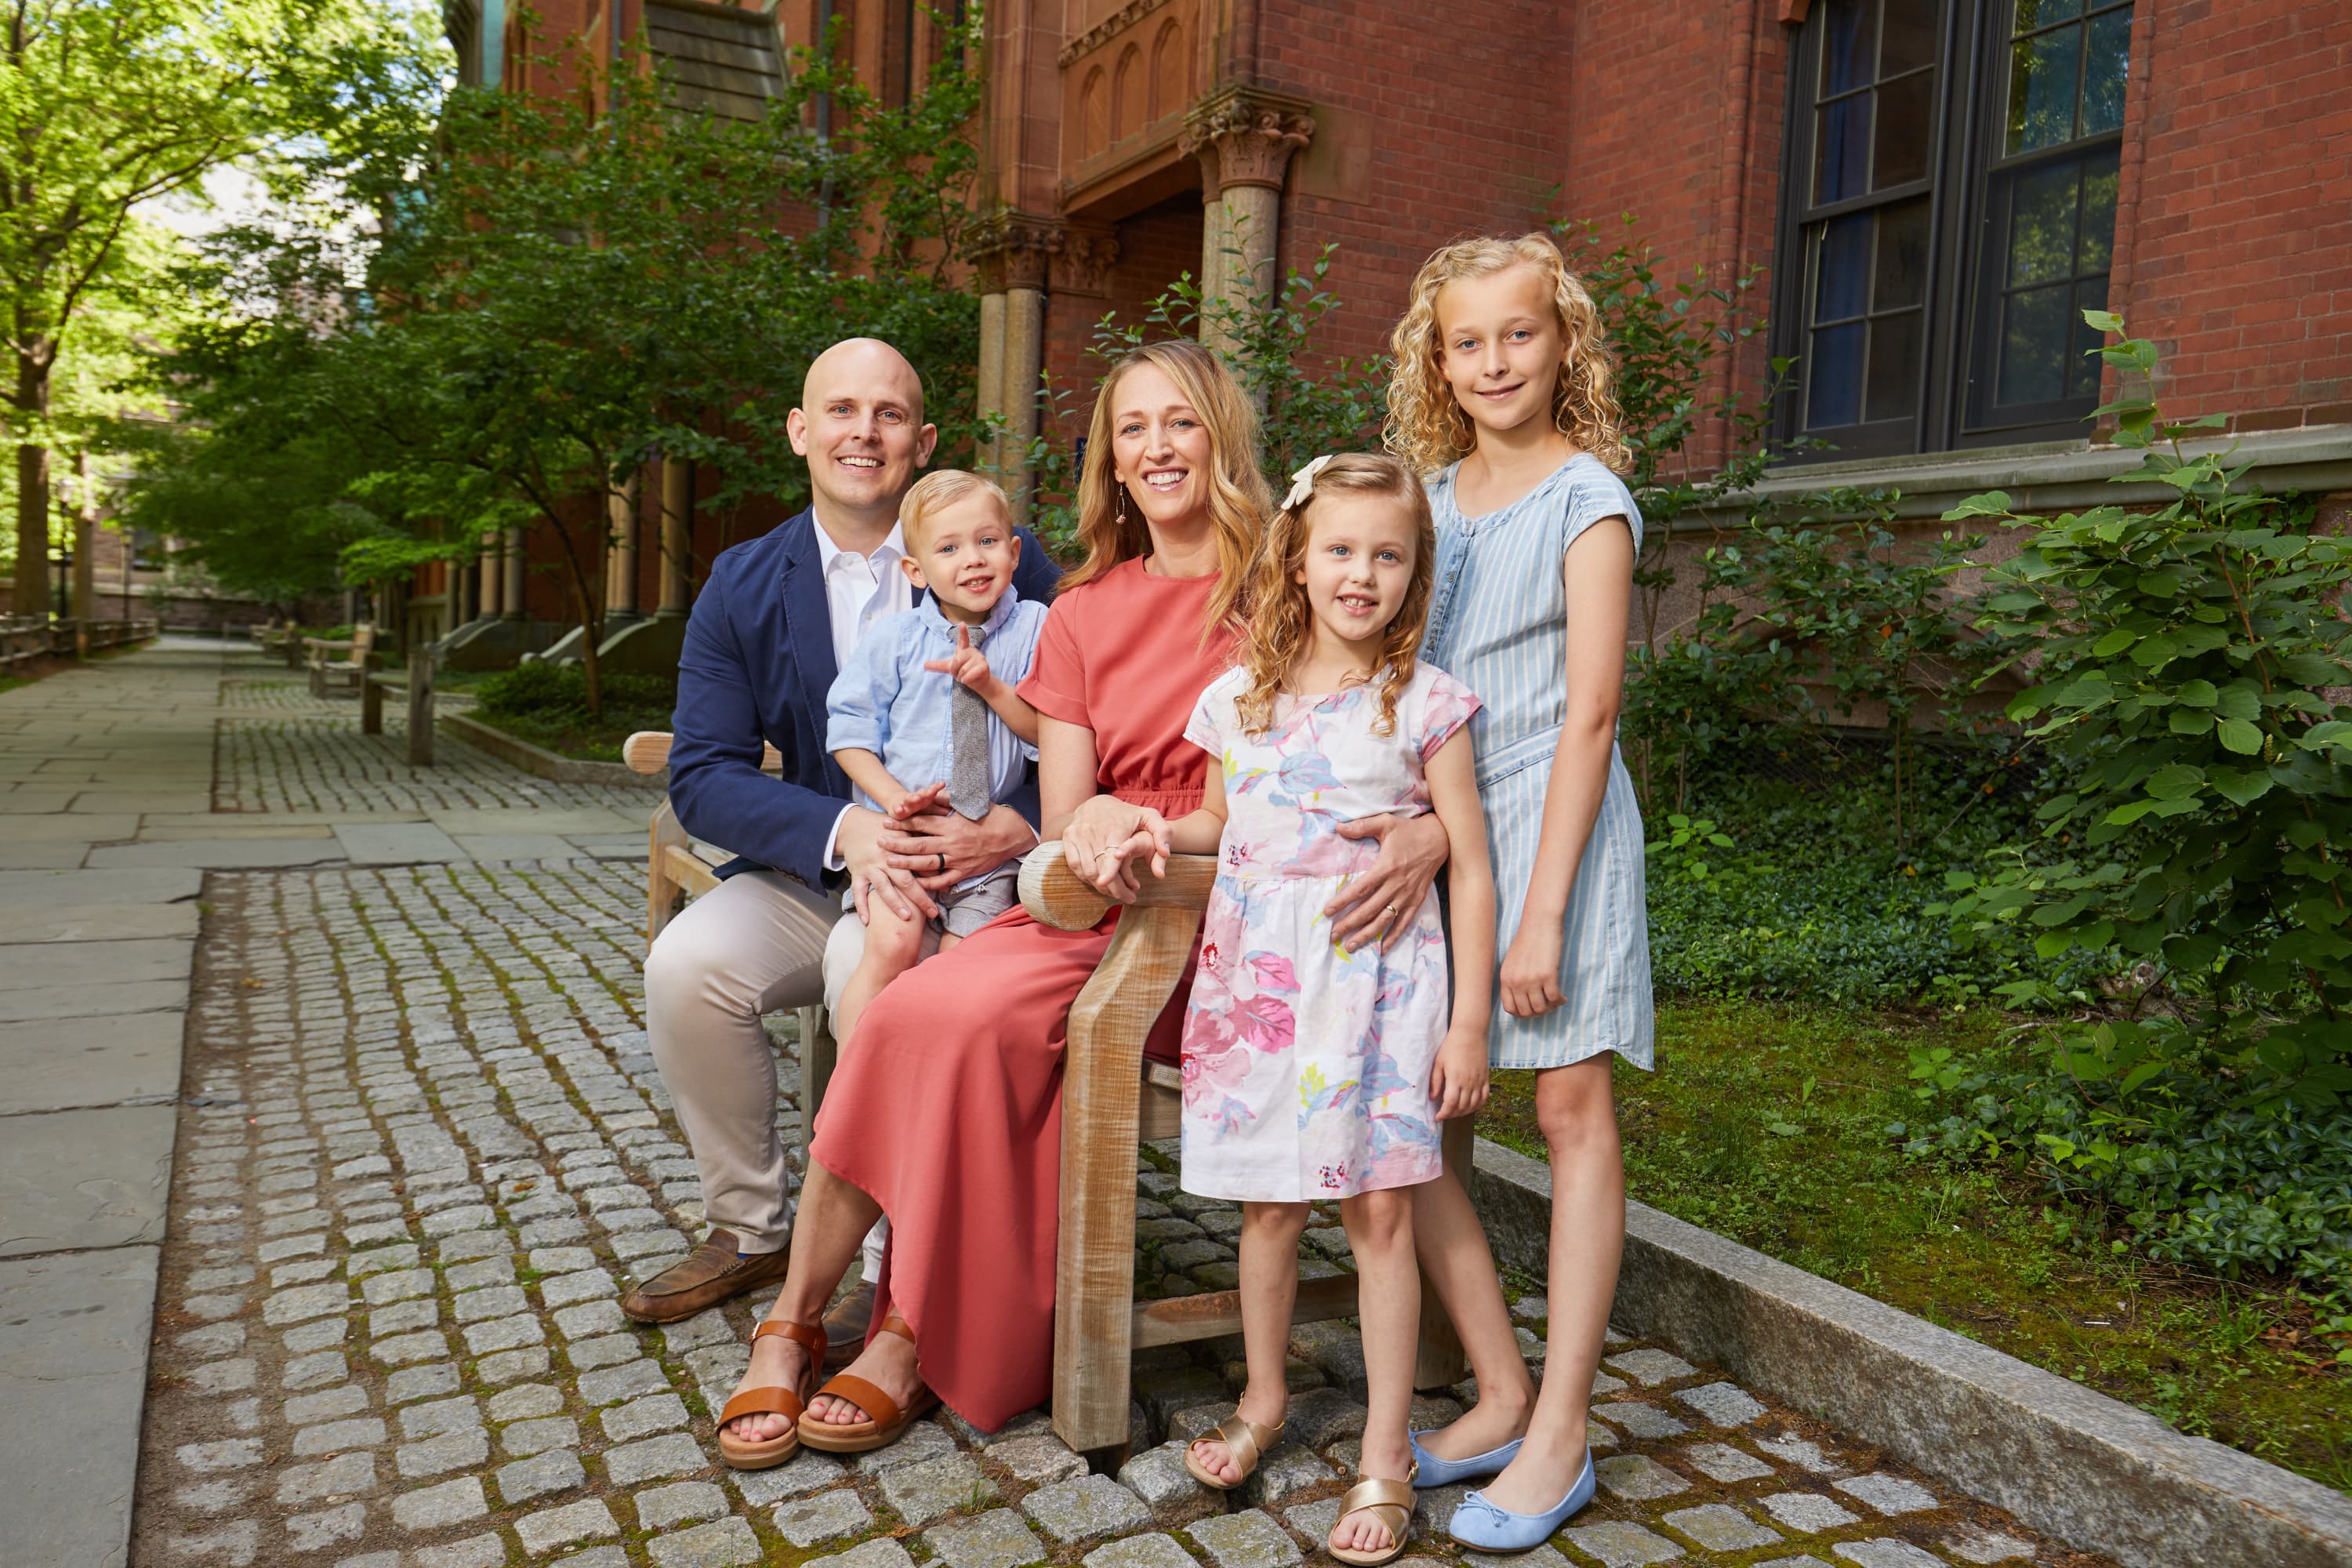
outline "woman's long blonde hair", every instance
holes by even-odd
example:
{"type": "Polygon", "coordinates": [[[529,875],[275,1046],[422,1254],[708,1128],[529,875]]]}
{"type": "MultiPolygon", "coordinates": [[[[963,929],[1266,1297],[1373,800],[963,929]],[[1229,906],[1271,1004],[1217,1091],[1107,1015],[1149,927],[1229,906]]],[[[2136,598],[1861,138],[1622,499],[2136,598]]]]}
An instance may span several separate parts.
{"type": "Polygon", "coordinates": [[[1551,399],[1552,422],[1574,445],[1621,474],[1632,466],[1613,388],[1615,370],[1594,301],[1550,237],[1538,231],[1515,239],[1484,237],[1457,242],[1434,251],[1412,280],[1407,309],[1391,333],[1392,367],[1384,443],[1420,474],[1433,474],[1475,449],[1475,428],[1442,373],[1437,297],[1446,283],[1486,277],[1513,266],[1530,266],[1548,280],[1562,334],[1563,358],[1551,399]]]}
{"type": "Polygon", "coordinates": [[[1310,641],[1313,619],[1306,590],[1296,579],[1310,545],[1316,501],[1334,493],[1391,497],[1412,511],[1416,522],[1416,549],[1405,596],[1384,633],[1375,664],[1379,709],[1373,730],[1383,736],[1394,733],[1396,702],[1413,679],[1432,595],[1435,536],[1431,509],[1422,482],[1401,460],[1381,454],[1343,454],[1333,457],[1312,479],[1308,494],[1295,507],[1281,510],[1269,524],[1252,567],[1250,601],[1254,607],[1238,661],[1246,673],[1246,686],[1236,700],[1236,714],[1245,732],[1259,736],[1271,725],[1275,699],[1282,693],[1310,641]]]}
{"type": "Polygon", "coordinates": [[[1121,356],[1105,377],[1090,421],[1086,457],[1077,489],[1077,534],[1086,556],[1059,584],[1062,593],[1092,582],[1124,562],[1150,552],[1150,532],[1139,510],[1129,508],[1114,471],[1114,405],[1118,387],[1129,373],[1149,363],[1168,375],[1202,419],[1211,444],[1210,511],[1217,543],[1220,583],[1211,596],[1202,633],[1204,639],[1223,625],[1239,626],[1248,613],[1249,567],[1272,500],[1256,463],[1258,424],[1255,407],[1217,356],[1192,341],[1178,339],[1143,345],[1121,356]]]}

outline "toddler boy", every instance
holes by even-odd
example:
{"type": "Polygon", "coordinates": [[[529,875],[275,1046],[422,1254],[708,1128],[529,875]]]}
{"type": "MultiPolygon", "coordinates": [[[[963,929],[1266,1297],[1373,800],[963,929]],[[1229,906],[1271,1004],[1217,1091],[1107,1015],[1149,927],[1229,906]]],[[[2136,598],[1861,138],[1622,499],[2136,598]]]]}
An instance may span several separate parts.
{"type": "MultiPolygon", "coordinates": [[[[901,567],[929,596],[913,610],[881,621],[860,641],[828,693],[827,746],[857,791],[858,805],[895,814],[913,796],[944,788],[949,806],[975,821],[1018,791],[1036,753],[1037,715],[1012,689],[1028,671],[1047,612],[1045,605],[1022,600],[1012,581],[1022,546],[1003,491],[983,476],[947,468],[926,476],[908,490],[900,510],[901,567]]],[[[868,931],[862,959],[835,1009],[835,1037],[848,1039],[864,1007],[890,981],[920,960],[927,929],[938,931],[941,949],[977,930],[1017,902],[1017,858],[972,876],[934,897],[941,911],[936,921],[898,917],[880,897],[866,900],[868,931]]]]}

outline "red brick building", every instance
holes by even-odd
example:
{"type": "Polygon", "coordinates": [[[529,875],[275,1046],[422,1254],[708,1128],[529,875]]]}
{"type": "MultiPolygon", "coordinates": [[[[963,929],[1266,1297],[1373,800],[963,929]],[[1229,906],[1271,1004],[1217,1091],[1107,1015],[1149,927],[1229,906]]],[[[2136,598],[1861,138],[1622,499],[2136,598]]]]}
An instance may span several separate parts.
{"type": "MultiPolygon", "coordinates": [[[[1106,310],[1130,317],[1185,270],[1223,292],[1257,285],[1338,242],[1331,350],[1361,353],[1381,344],[1420,260],[1447,239],[1631,213],[1671,270],[1760,276],[1749,298],[1771,322],[1737,373],[1759,386],[1774,353],[1798,362],[1778,432],[1828,443],[1772,484],[1811,485],[1832,473],[1900,486],[1912,516],[1934,517],[1957,496],[1998,484],[2037,507],[2113,494],[2102,481],[2134,459],[2092,442],[2084,417],[2103,396],[2080,309],[2114,309],[2163,351],[2158,393],[2173,416],[2227,415],[2269,487],[2352,491],[2352,6],[2332,0],[992,0],[986,16],[982,238],[971,258],[983,303],[980,400],[1019,434],[1035,429],[1038,372],[1071,386],[1091,379],[1084,344],[1106,310]]],[[[718,113],[756,100],[768,59],[831,23],[885,97],[909,91],[937,55],[927,8],[912,0],[783,0],[765,15],[680,0],[608,0],[625,25],[726,37],[665,45],[691,95],[718,113]]],[[[452,28],[477,77],[498,78],[497,0],[467,0],[452,28]]],[[[574,26],[605,37],[600,0],[574,26]]],[[[1703,461],[1724,456],[1720,429],[1701,437],[1703,461]]]]}

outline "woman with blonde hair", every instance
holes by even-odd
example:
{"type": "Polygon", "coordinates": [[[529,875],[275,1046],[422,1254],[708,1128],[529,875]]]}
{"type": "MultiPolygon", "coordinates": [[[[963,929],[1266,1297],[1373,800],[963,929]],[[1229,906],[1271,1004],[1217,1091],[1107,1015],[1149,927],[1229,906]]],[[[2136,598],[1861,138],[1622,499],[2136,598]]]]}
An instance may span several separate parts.
{"type": "Polygon", "coordinates": [[[1485,705],[1471,727],[1496,887],[1499,964],[1487,1035],[1493,1068],[1536,1068],[1536,1117],[1548,1145],[1555,1191],[1549,1256],[1549,1356],[1539,1398],[1518,1355],[1485,1239],[1458,1182],[1446,1175],[1415,1189],[1414,1232],[1423,1268],[1460,1334],[1479,1384],[1479,1404],[1445,1429],[1414,1436],[1423,1487],[1491,1478],[1456,1510],[1448,1530],[1477,1552],[1520,1552],[1538,1546],[1592,1497],[1595,1482],[1585,1417],[1619,1269],[1624,1226],[1624,1178],[1612,1091],[1612,1058],[1650,1069],[1654,1032],[1642,828],[1631,781],[1614,746],[1640,511],[1619,475],[1629,465],[1605,336],[1593,301],[1547,235],[1464,241],[1435,251],[1415,277],[1406,313],[1394,331],[1388,445],[1427,479],[1437,539],[1436,581],[1423,655],[1478,693],[1485,705]]]}
{"type": "MultiPolygon", "coordinates": [[[[1045,928],[1016,907],[881,992],[845,1044],[813,1141],[785,1286],[753,1342],[751,1366],[720,1417],[722,1451],[740,1468],[781,1464],[798,1446],[856,1452],[893,1441],[914,1416],[942,1399],[976,1426],[993,1430],[1050,1394],[1059,1185],[1061,1068],[1068,1012],[1108,945],[1117,914],[1084,932],[1045,928]],[[866,1350],[851,1367],[812,1396],[814,1325],[877,1213],[889,1215],[891,1237],[866,1350]]],[[[1065,579],[1019,693],[1038,713],[1042,829],[1091,883],[1133,896],[1138,859],[1155,850],[1146,816],[1181,816],[1201,803],[1208,758],[1182,736],[1198,695],[1229,666],[1268,496],[1255,463],[1255,413],[1228,370],[1199,344],[1177,340],[1136,349],[1111,367],[1093,413],[1078,499],[1084,562],[1065,579]]],[[[1445,853],[1443,828],[1416,819],[1388,829],[1380,860],[1353,889],[1341,931],[1379,934],[1392,908],[1416,908],[1445,853]]],[[[1150,1033],[1147,1054],[1175,1062],[1190,972],[1150,1033]]]]}

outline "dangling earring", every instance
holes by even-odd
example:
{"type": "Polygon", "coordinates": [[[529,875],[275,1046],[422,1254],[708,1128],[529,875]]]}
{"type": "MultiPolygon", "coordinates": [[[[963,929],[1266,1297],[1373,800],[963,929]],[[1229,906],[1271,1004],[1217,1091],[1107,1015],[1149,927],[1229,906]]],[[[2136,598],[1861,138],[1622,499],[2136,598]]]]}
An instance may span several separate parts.
{"type": "Polygon", "coordinates": [[[1123,528],[1126,519],[1126,501],[1128,494],[1125,483],[1114,476],[1115,494],[1115,524],[1123,528]]]}

